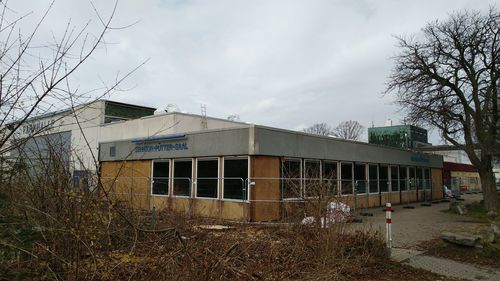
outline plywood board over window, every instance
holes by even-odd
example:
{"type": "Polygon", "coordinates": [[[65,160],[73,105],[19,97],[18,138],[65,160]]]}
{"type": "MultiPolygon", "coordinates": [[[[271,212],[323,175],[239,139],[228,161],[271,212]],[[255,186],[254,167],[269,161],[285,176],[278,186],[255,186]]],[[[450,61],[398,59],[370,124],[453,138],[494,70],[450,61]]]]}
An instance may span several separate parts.
{"type": "Polygon", "coordinates": [[[278,220],[280,217],[280,208],[281,192],[279,176],[280,177],[280,157],[264,156],[252,156],[250,163],[251,163],[251,180],[253,184],[250,187],[250,215],[252,221],[267,221],[278,220]]]}
{"type": "Polygon", "coordinates": [[[440,169],[433,169],[435,168],[431,169],[432,189],[432,198],[434,199],[439,198],[443,198],[443,185],[442,170],[440,169]]]}

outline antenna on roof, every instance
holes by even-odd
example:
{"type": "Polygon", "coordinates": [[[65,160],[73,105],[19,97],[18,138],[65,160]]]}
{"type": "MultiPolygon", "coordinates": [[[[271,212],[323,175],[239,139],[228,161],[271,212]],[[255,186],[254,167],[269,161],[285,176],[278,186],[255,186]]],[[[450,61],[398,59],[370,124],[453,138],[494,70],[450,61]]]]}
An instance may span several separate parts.
{"type": "Polygon", "coordinates": [[[202,129],[206,129],[208,128],[207,119],[206,110],[206,106],[205,104],[201,104],[201,117],[202,115],[201,121],[201,125],[202,129]]]}

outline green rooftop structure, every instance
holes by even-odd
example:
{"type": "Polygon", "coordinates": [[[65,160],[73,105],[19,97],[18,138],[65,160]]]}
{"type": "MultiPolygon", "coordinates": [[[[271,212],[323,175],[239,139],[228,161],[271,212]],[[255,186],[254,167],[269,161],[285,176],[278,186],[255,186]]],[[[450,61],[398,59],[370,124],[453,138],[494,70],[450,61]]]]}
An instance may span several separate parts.
{"type": "Polygon", "coordinates": [[[368,128],[368,137],[369,143],[387,146],[404,149],[411,149],[419,147],[432,145],[428,141],[428,137],[427,130],[416,126],[410,125],[398,125],[392,126],[376,127],[368,128]]]}

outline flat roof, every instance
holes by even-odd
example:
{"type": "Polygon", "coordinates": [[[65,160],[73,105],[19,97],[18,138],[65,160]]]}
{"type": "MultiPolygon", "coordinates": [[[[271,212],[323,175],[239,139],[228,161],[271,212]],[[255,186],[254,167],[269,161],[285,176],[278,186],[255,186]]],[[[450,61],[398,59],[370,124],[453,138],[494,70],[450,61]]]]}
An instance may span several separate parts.
{"type": "Polygon", "coordinates": [[[101,99],[97,101],[104,101],[104,102],[118,105],[135,108],[139,108],[153,110],[157,110],[157,108],[145,106],[133,104],[125,103],[111,100],[101,99]]]}

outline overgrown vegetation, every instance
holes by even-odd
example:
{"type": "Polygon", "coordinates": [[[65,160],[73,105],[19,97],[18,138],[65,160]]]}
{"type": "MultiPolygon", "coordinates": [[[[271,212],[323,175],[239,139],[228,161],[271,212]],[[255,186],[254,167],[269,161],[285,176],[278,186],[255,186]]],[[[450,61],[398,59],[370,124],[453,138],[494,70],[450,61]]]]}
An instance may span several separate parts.
{"type": "MultiPolygon", "coordinates": [[[[414,274],[415,270],[388,261],[385,245],[378,232],[346,233],[343,223],[337,222],[334,227],[324,228],[317,224],[305,225],[294,223],[267,226],[257,225],[226,224],[230,228],[221,230],[208,229],[202,226],[217,224],[221,221],[193,217],[167,210],[157,213],[133,209],[124,202],[118,202],[108,195],[97,182],[88,192],[80,185],[74,185],[65,165],[53,158],[44,167],[18,169],[1,177],[2,196],[0,212],[0,279],[7,280],[45,279],[56,280],[278,280],[302,279],[323,280],[396,280],[403,274],[414,274]]],[[[435,280],[436,275],[419,271],[414,280],[435,280]]],[[[319,215],[325,213],[316,208],[319,215]]],[[[311,200],[311,211],[315,210],[311,200]]]]}

